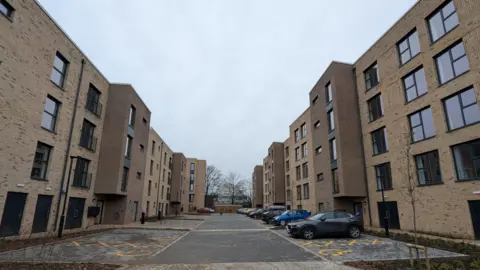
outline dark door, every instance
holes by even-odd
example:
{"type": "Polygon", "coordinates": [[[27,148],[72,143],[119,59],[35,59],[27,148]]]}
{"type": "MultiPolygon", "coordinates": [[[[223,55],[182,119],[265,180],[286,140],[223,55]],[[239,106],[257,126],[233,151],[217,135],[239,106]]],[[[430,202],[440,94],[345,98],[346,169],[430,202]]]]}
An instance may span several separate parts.
{"type": "Polygon", "coordinates": [[[51,207],[53,196],[47,195],[38,195],[35,211],[33,223],[32,228],[32,233],[46,232],[48,224],[51,207]]]}
{"type": "Polygon", "coordinates": [[[84,214],[84,210],[85,200],[84,198],[74,198],[72,197],[69,199],[67,215],[66,219],[65,228],[66,229],[81,228],[84,214]]]}
{"type": "Polygon", "coordinates": [[[476,200],[472,201],[468,201],[469,205],[472,222],[473,229],[474,231],[475,237],[478,241],[480,238],[480,200],[476,200]]]}
{"type": "Polygon", "coordinates": [[[359,218],[363,225],[363,212],[362,203],[360,202],[355,202],[353,206],[354,210],[354,213],[353,214],[359,217],[359,218]]]}
{"type": "Polygon", "coordinates": [[[101,208],[100,209],[100,212],[98,216],[97,216],[95,220],[95,224],[101,224],[102,222],[103,215],[104,201],[102,200],[98,200],[97,203],[97,207],[101,208]]]}
{"type": "Polygon", "coordinates": [[[20,230],[23,215],[27,194],[25,193],[8,192],[1,223],[0,226],[0,237],[4,237],[18,235],[20,230]]]}
{"type": "Polygon", "coordinates": [[[389,228],[394,229],[400,229],[400,225],[398,211],[397,202],[395,201],[390,201],[388,202],[378,202],[378,213],[379,217],[380,225],[383,229],[385,226],[385,221],[384,217],[386,216],[388,219],[389,224],[389,228]]]}

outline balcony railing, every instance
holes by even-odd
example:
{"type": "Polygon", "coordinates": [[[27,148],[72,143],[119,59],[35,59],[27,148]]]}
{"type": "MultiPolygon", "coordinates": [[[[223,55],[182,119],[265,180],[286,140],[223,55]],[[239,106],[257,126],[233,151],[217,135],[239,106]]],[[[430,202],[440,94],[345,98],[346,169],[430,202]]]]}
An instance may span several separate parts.
{"type": "Polygon", "coordinates": [[[89,98],[87,100],[86,107],[87,109],[96,115],[100,117],[101,116],[103,107],[101,103],[98,101],[92,98],[93,99],[89,98]]]}
{"type": "Polygon", "coordinates": [[[80,145],[94,152],[96,151],[97,139],[97,138],[93,136],[89,136],[89,135],[83,132],[83,129],[82,131],[80,141],[80,145]]]}
{"type": "Polygon", "coordinates": [[[73,181],[72,186],[77,187],[85,188],[89,189],[91,184],[92,177],[92,173],[82,171],[80,172],[76,172],[75,170],[74,174],[74,178],[73,181]]]}

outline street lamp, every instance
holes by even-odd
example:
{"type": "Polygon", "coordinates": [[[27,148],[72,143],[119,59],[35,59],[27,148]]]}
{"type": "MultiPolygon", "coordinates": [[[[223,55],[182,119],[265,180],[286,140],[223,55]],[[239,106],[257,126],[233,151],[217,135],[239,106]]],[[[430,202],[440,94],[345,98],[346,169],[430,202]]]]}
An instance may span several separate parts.
{"type": "Polygon", "coordinates": [[[379,182],[381,182],[381,189],[382,203],[384,210],[384,224],[385,234],[388,238],[389,237],[389,233],[388,214],[388,210],[385,203],[384,186],[384,179],[383,179],[379,182]]]}
{"type": "Polygon", "coordinates": [[[66,203],[68,198],[68,194],[70,183],[71,174],[73,162],[74,159],[78,159],[80,157],[78,156],[70,156],[70,164],[68,176],[67,180],[67,184],[65,193],[62,211],[62,215],[61,215],[58,233],[58,238],[61,238],[62,236],[65,220],[65,215],[66,203]]]}

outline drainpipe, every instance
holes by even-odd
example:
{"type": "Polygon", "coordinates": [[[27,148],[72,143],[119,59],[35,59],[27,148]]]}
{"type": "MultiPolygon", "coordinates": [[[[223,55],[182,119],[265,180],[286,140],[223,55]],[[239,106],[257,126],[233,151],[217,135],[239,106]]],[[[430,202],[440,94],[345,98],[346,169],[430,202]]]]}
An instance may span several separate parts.
{"type": "MultiPolygon", "coordinates": [[[[156,206],[157,212],[157,216],[159,211],[158,207],[159,203],[160,183],[160,176],[158,180],[157,191],[156,206]]],[[[164,142],[162,141],[160,153],[160,170],[159,175],[163,175],[162,172],[163,171],[162,168],[163,150],[164,142]]],[[[159,216],[158,218],[160,219],[161,217],[159,216]]],[[[164,214],[163,212],[162,214],[164,214]]]]}
{"type": "Polygon", "coordinates": [[[361,132],[362,136],[360,146],[361,144],[362,155],[362,157],[361,155],[364,171],[364,177],[366,192],[368,208],[369,222],[369,226],[372,226],[372,221],[371,208],[369,192],[367,174],[366,169],[365,152],[363,140],[363,133],[361,123],[360,111],[359,107],[360,105],[359,101],[358,88],[356,78],[356,69],[354,66],[353,71],[353,78],[354,84],[355,94],[357,101],[356,111],[357,115],[359,118],[359,128],[361,132]]]}
{"type": "MultiPolygon", "coordinates": [[[[81,61],[81,68],[76,93],[72,118],[70,126],[69,137],[67,143],[67,147],[64,160],[62,175],[59,192],[58,194],[58,198],[55,215],[54,230],[55,232],[57,225],[62,195],[63,188],[65,181],[66,172],[68,161],[70,154],[72,138],[74,129],[78,103],[81,86],[85,64],[85,60],[83,58],[81,61]]],[[[67,200],[67,197],[64,198],[67,200]]]]}

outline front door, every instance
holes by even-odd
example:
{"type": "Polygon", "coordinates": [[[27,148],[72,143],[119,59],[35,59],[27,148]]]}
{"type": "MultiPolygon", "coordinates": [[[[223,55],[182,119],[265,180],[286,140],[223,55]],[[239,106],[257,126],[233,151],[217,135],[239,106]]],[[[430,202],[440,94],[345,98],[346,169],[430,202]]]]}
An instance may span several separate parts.
{"type": "Polygon", "coordinates": [[[97,207],[101,208],[100,209],[99,214],[96,218],[95,220],[95,224],[100,224],[102,223],[103,211],[104,205],[104,201],[102,200],[97,200],[97,207]]]}
{"type": "Polygon", "coordinates": [[[46,232],[47,230],[49,218],[51,207],[53,196],[49,195],[38,195],[35,211],[33,223],[32,228],[32,233],[46,232]]]}
{"type": "Polygon", "coordinates": [[[473,230],[475,235],[475,239],[480,240],[480,200],[474,200],[472,201],[468,201],[469,205],[472,222],[473,230]]]}
{"type": "Polygon", "coordinates": [[[138,201],[134,201],[133,204],[132,214],[133,214],[132,218],[132,222],[136,222],[137,221],[138,205],[138,201]]]}
{"type": "Polygon", "coordinates": [[[24,209],[27,196],[27,193],[8,192],[1,223],[0,226],[0,237],[4,237],[18,235],[20,230],[24,209]]]}
{"type": "Polygon", "coordinates": [[[388,219],[389,225],[389,228],[394,229],[400,229],[400,225],[398,211],[397,202],[395,201],[391,201],[387,202],[378,202],[378,212],[380,224],[381,228],[385,228],[385,215],[388,219]]]}
{"type": "Polygon", "coordinates": [[[358,217],[359,217],[359,218],[363,225],[364,220],[363,222],[363,212],[362,203],[360,202],[355,202],[353,206],[354,210],[354,215],[358,217]]]}
{"type": "Polygon", "coordinates": [[[67,217],[66,218],[65,229],[81,228],[84,214],[85,199],[83,198],[78,198],[70,197],[68,205],[67,217]]]}

